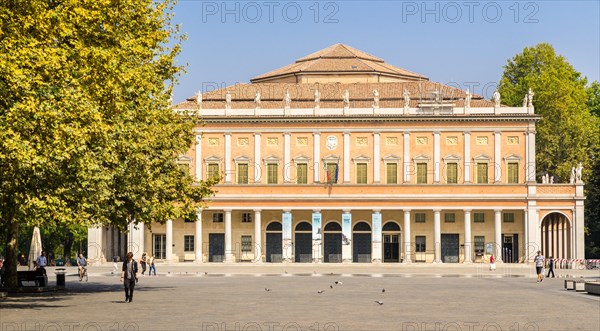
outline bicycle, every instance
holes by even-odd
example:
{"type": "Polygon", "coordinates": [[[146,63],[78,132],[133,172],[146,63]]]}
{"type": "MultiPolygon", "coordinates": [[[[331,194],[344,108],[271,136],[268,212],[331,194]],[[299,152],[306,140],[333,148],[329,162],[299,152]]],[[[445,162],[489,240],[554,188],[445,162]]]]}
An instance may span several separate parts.
{"type": "Polygon", "coordinates": [[[85,282],[88,282],[88,279],[87,266],[80,266],[79,277],[80,281],[82,281],[84,277],[85,278],[85,282]]]}

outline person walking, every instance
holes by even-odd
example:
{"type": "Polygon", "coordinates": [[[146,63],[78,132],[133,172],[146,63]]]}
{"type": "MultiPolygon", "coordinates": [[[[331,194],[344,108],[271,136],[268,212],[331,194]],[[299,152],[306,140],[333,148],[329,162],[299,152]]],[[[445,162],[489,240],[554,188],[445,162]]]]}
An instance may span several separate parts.
{"type": "Polygon", "coordinates": [[[139,262],[142,269],[142,276],[144,276],[146,269],[146,264],[147,266],[146,260],[147,262],[147,256],[146,252],[144,252],[139,262]]]}
{"type": "Polygon", "coordinates": [[[47,260],[45,251],[42,251],[40,256],[36,259],[36,270],[40,270],[40,268],[44,275],[46,275],[46,271],[45,268],[47,265],[47,260]]]}
{"type": "Polygon", "coordinates": [[[155,261],[155,259],[154,255],[153,255],[149,257],[147,262],[149,266],[149,276],[152,276],[152,272],[154,271],[154,276],[156,276],[156,271],[154,259],[155,261]]]}
{"type": "Polygon", "coordinates": [[[494,256],[493,253],[490,257],[490,271],[492,271],[496,270],[496,265],[494,256]]]}
{"type": "Polygon", "coordinates": [[[113,275],[115,275],[116,276],[118,268],[119,256],[115,255],[113,257],[113,275]]]}
{"type": "Polygon", "coordinates": [[[552,278],[555,278],[554,269],[554,260],[551,256],[549,257],[548,266],[549,270],[548,271],[547,278],[550,278],[550,274],[552,274],[552,278]]]}
{"type": "Polygon", "coordinates": [[[537,255],[535,256],[534,261],[536,266],[537,278],[537,282],[542,282],[543,280],[543,268],[545,260],[544,256],[542,254],[541,256],[541,251],[537,251],[537,255]]]}
{"type": "Polygon", "coordinates": [[[133,258],[133,253],[128,251],[127,256],[127,260],[123,262],[122,268],[121,279],[124,283],[125,295],[125,302],[132,302],[135,285],[137,281],[137,275],[138,269],[137,262],[133,258]]]}

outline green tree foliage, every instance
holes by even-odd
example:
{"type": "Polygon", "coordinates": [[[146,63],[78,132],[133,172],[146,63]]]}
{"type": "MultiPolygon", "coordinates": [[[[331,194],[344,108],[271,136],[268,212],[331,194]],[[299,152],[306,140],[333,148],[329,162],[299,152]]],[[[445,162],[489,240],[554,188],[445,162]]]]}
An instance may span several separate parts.
{"type": "Polygon", "coordinates": [[[535,92],[534,102],[535,112],[542,117],[536,126],[536,164],[538,171],[549,172],[563,182],[567,182],[571,168],[581,162],[584,168],[583,179],[586,183],[586,225],[588,236],[586,243],[600,246],[598,239],[591,241],[589,230],[600,228],[600,220],[597,210],[599,200],[598,160],[600,156],[599,144],[600,138],[600,119],[593,113],[598,111],[599,99],[599,87],[597,81],[586,88],[587,79],[574,69],[564,57],[556,54],[552,46],[544,42],[533,47],[528,47],[508,61],[499,85],[503,103],[512,106],[521,106],[523,98],[530,87],[535,92]],[[595,206],[589,203],[596,200],[595,206]]]}
{"type": "Polygon", "coordinates": [[[196,116],[175,114],[169,107],[172,85],[183,68],[175,63],[182,39],[176,26],[171,25],[172,1],[132,0],[5,0],[0,3],[0,227],[4,228],[10,287],[16,285],[16,262],[18,226],[62,227],[103,224],[125,230],[129,222],[149,224],[189,215],[212,193],[212,182],[194,183],[190,173],[179,168],[175,161],[178,156],[186,153],[194,143],[192,129],[200,122],[196,116]]]}
{"type": "Polygon", "coordinates": [[[597,117],[600,117],[600,84],[598,81],[594,81],[589,85],[587,89],[588,97],[587,105],[589,108],[592,114],[593,114],[597,117]]]}

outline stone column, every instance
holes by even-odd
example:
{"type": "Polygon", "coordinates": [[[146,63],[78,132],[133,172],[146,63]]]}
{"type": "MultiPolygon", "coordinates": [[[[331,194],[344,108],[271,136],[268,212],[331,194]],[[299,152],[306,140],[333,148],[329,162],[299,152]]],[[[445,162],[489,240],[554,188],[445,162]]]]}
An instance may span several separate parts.
{"type": "Polygon", "coordinates": [[[536,181],[535,174],[536,176],[536,169],[535,146],[535,131],[527,131],[527,155],[526,175],[527,181],[534,182],[536,181]]]}
{"type": "Polygon", "coordinates": [[[203,261],[203,251],[202,247],[203,243],[202,224],[202,209],[198,209],[196,213],[195,230],[195,245],[194,243],[195,249],[195,262],[198,263],[202,263],[203,261]]]}
{"type": "Polygon", "coordinates": [[[197,181],[203,180],[202,179],[202,138],[201,134],[197,134],[195,138],[195,161],[194,159],[195,165],[195,177],[197,181]]]}
{"type": "Polygon", "coordinates": [[[501,132],[497,131],[495,132],[494,133],[494,182],[497,183],[501,182],[501,132]]]}
{"type": "Polygon", "coordinates": [[[262,262],[262,244],[261,219],[261,209],[254,209],[254,223],[255,221],[254,228],[254,258],[253,262],[262,262]]]}
{"type": "Polygon", "coordinates": [[[313,251],[313,262],[318,263],[322,262],[323,253],[322,248],[322,242],[323,238],[322,231],[323,227],[322,224],[323,222],[321,212],[320,210],[313,210],[312,221],[313,233],[318,233],[320,237],[316,240],[314,234],[313,237],[312,243],[313,251]]]}
{"type": "Polygon", "coordinates": [[[225,142],[224,147],[225,150],[224,153],[225,156],[224,159],[225,183],[231,183],[231,172],[232,174],[231,167],[231,133],[227,131],[224,135],[225,142]]]}
{"type": "Polygon", "coordinates": [[[291,182],[290,170],[291,162],[291,135],[288,131],[283,134],[284,138],[284,183],[288,183],[291,182]]]}
{"type": "Polygon", "coordinates": [[[410,132],[404,132],[403,135],[403,171],[404,183],[410,183],[410,175],[412,170],[410,166],[410,132]]]}
{"type": "Polygon", "coordinates": [[[346,183],[350,183],[350,132],[344,132],[343,135],[343,141],[344,145],[343,150],[344,150],[343,161],[343,177],[343,182],[346,183]]]}
{"type": "Polygon", "coordinates": [[[527,210],[527,225],[528,227],[526,243],[527,247],[526,250],[528,254],[526,258],[528,262],[532,261],[537,251],[542,249],[541,244],[541,236],[538,235],[539,231],[539,225],[537,208],[535,200],[529,200],[527,210]]]}
{"type": "Polygon", "coordinates": [[[254,133],[254,182],[257,183],[261,183],[262,168],[261,161],[260,163],[261,157],[261,133],[254,133]]]}
{"type": "Polygon", "coordinates": [[[232,230],[231,209],[226,209],[224,210],[225,214],[224,216],[225,226],[225,262],[234,262],[234,258],[232,248],[232,230]]]}
{"type": "Polygon", "coordinates": [[[136,226],[135,222],[131,222],[128,227],[129,227],[129,233],[125,235],[127,236],[127,251],[134,253],[134,259],[140,259],[144,251],[144,237],[145,227],[143,223],[137,224],[136,226]]]}
{"type": "Polygon", "coordinates": [[[376,183],[380,183],[381,180],[380,177],[381,174],[380,169],[381,160],[380,155],[380,133],[378,132],[374,132],[373,135],[373,182],[376,183]]]}
{"type": "Polygon", "coordinates": [[[106,259],[104,253],[104,244],[103,237],[104,227],[88,227],[88,248],[87,250],[88,254],[88,258],[91,264],[96,265],[106,262],[106,259]]]}
{"type": "Polygon", "coordinates": [[[574,222],[573,222],[576,226],[575,231],[576,229],[575,236],[575,246],[574,259],[583,259],[585,258],[584,219],[584,200],[577,200],[575,208],[574,222]]]}
{"type": "Polygon", "coordinates": [[[434,211],[434,263],[441,263],[441,232],[440,215],[440,211],[442,210],[437,209],[432,211],[434,211]]]}
{"type": "Polygon", "coordinates": [[[353,262],[352,261],[352,228],[351,230],[352,222],[352,217],[351,210],[347,209],[343,210],[342,221],[342,232],[344,236],[345,234],[347,238],[350,242],[351,243],[347,245],[343,243],[342,244],[342,262],[349,263],[353,262]],[[349,222],[350,224],[350,233],[344,233],[344,222],[349,222]]]}
{"type": "Polygon", "coordinates": [[[440,182],[440,164],[441,160],[440,153],[440,132],[435,130],[434,135],[434,184],[436,184],[440,182]]]}
{"type": "Polygon", "coordinates": [[[313,171],[313,177],[314,175],[313,182],[316,183],[320,183],[320,133],[318,132],[314,132],[313,135],[314,140],[313,145],[313,159],[314,164],[313,171]]]}
{"type": "Polygon", "coordinates": [[[494,254],[497,262],[502,262],[502,234],[501,230],[502,222],[501,215],[502,217],[502,211],[503,210],[498,209],[494,210],[494,237],[495,245],[494,254]]]}
{"type": "Polygon", "coordinates": [[[412,261],[412,245],[411,247],[412,242],[411,238],[410,221],[410,213],[411,213],[410,209],[405,209],[404,212],[404,229],[403,234],[404,234],[403,238],[405,250],[405,254],[404,263],[411,263],[412,261]]]}
{"type": "Polygon", "coordinates": [[[173,258],[173,221],[169,218],[166,223],[166,250],[165,255],[167,262],[171,262],[173,258]]]}
{"type": "Polygon", "coordinates": [[[294,254],[292,244],[292,217],[291,210],[284,210],[282,216],[282,262],[290,262],[294,261],[294,254]],[[289,227],[287,227],[286,220],[287,217],[289,220],[289,227]],[[287,234],[290,237],[286,237],[287,234]]]}
{"type": "Polygon", "coordinates": [[[371,255],[372,262],[378,263],[382,262],[382,215],[380,210],[375,209],[377,210],[373,210],[372,217],[372,250],[371,255]]]}
{"type": "Polygon", "coordinates": [[[466,183],[470,183],[471,181],[471,171],[470,142],[470,132],[465,130],[464,135],[464,182],[466,183]]]}
{"type": "Polygon", "coordinates": [[[472,251],[473,253],[472,245],[472,241],[473,241],[471,233],[471,210],[467,208],[464,212],[464,263],[472,263],[472,251]]]}

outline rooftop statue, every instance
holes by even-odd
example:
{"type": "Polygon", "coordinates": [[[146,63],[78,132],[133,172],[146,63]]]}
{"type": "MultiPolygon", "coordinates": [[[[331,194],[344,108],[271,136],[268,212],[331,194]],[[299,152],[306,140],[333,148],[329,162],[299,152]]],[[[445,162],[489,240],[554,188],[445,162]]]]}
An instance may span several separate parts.
{"type": "Polygon", "coordinates": [[[469,89],[466,90],[465,103],[465,108],[470,108],[471,98],[472,100],[472,94],[471,94],[469,89]]]}
{"type": "Polygon", "coordinates": [[[533,98],[534,94],[531,88],[529,88],[527,96],[527,100],[528,104],[526,105],[529,107],[533,107],[532,101],[533,103],[533,98]]]}
{"type": "Polygon", "coordinates": [[[492,96],[493,102],[494,100],[495,107],[500,107],[501,97],[501,96],[498,90],[496,89],[493,94],[492,96]]]}
{"type": "Polygon", "coordinates": [[[201,91],[198,91],[196,101],[197,104],[199,109],[203,108],[202,107],[202,103],[203,99],[202,100],[202,95],[201,91]]]}
{"type": "Polygon", "coordinates": [[[403,93],[404,103],[404,109],[408,109],[410,104],[410,92],[406,89],[405,88],[403,93]]]}
{"type": "Polygon", "coordinates": [[[347,90],[345,90],[342,96],[343,97],[343,101],[344,105],[345,108],[349,106],[349,103],[350,99],[349,101],[350,96],[349,95],[349,91],[347,90]]]}
{"type": "Polygon", "coordinates": [[[284,106],[287,108],[289,108],[291,103],[291,97],[288,89],[285,90],[284,99],[284,106]]]}
{"type": "Polygon", "coordinates": [[[379,108],[379,93],[377,89],[373,90],[373,95],[374,99],[373,108],[379,108]]]}
{"type": "Polygon", "coordinates": [[[229,91],[227,91],[225,96],[226,104],[226,108],[230,109],[232,104],[232,97],[229,91]]]}
{"type": "Polygon", "coordinates": [[[581,183],[582,181],[582,173],[583,167],[581,162],[580,162],[575,170],[576,172],[576,181],[577,183],[581,183]]]}
{"type": "Polygon", "coordinates": [[[260,91],[257,91],[255,95],[254,101],[256,108],[260,108],[261,102],[261,95],[260,91]]]}

